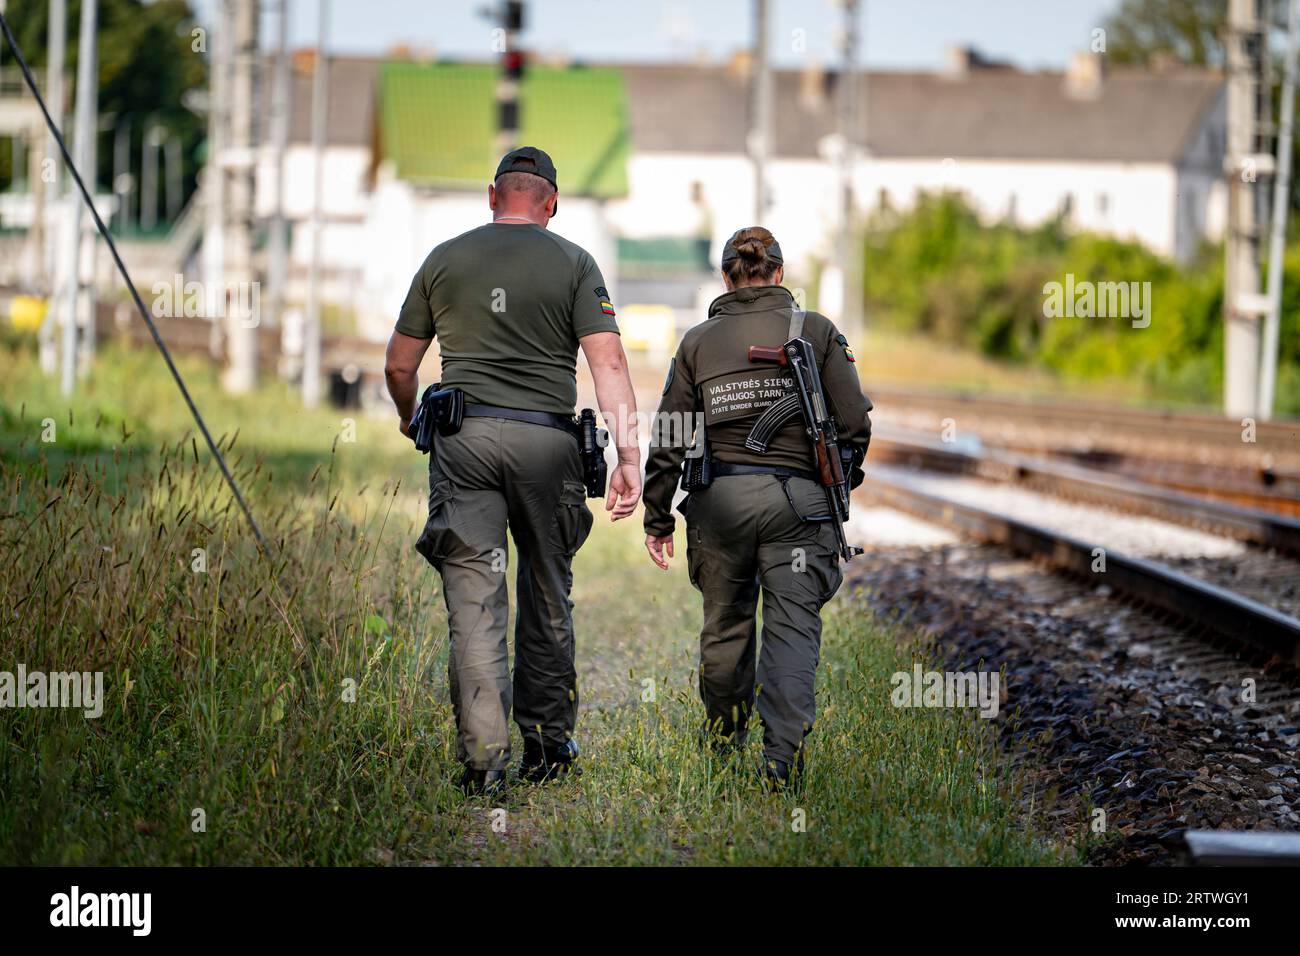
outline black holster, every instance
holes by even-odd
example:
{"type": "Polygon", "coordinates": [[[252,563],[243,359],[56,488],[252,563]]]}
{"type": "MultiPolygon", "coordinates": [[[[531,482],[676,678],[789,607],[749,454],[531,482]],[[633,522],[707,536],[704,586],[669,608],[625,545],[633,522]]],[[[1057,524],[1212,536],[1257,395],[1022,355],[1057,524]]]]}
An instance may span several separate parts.
{"type": "Polygon", "coordinates": [[[849,490],[856,489],[866,477],[862,468],[865,455],[855,449],[841,444],[839,450],[842,471],[849,490]]]}
{"type": "Polygon", "coordinates": [[[682,490],[689,493],[705,489],[712,484],[713,472],[711,461],[711,452],[705,424],[701,421],[690,446],[687,451],[682,474],[681,485],[682,490]]]}
{"type": "Polygon", "coordinates": [[[588,498],[604,498],[607,480],[607,465],[604,455],[604,449],[608,442],[608,431],[597,426],[594,411],[589,408],[583,408],[578,418],[580,451],[584,483],[588,498]]]}
{"type": "Polygon", "coordinates": [[[464,414],[464,392],[456,387],[441,389],[438,383],[433,383],[425,389],[408,430],[417,450],[424,454],[430,453],[435,433],[444,436],[452,435],[460,430],[464,414]]]}

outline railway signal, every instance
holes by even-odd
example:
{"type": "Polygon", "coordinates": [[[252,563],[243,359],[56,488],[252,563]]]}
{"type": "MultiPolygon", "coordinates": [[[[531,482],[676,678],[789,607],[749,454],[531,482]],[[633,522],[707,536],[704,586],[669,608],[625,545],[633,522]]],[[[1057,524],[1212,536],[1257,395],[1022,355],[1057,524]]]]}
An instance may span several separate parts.
{"type": "Polygon", "coordinates": [[[497,11],[500,22],[500,46],[502,70],[496,88],[497,110],[497,126],[496,155],[503,155],[519,145],[519,132],[521,124],[519,94],[525,72],[526,60],[524,52],[516,48],[516,35],[523,30],[525,21],[523,0],[506,0],[497,11]]]}

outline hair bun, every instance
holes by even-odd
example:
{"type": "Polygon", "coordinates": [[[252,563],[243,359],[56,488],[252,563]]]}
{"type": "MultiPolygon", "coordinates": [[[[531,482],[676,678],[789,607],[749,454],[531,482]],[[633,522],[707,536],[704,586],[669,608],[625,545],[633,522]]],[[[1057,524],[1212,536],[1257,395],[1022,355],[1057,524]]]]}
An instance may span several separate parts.
{"type": "Polygon", "coordinates": [[[732,286],[744,284],[771,284],[783,264],[780,247],[770,231],[760,226],[751,226],[736,231],[724,246],[721,262],[722,269],[732,286]]]}

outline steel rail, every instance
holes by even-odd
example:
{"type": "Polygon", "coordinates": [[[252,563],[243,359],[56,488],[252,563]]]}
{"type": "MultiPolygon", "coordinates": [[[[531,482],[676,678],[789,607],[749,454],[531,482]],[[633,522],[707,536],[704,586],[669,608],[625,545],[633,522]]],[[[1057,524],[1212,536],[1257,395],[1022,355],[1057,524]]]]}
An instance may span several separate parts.
{"type": "MultiPolygon", "coordinates": [[[[1007,396],[990,396],[961,390],[933,391],[885,385],[870,388],[870,397],[877,407],[900,409],[960,409],[964,407],[975,413],[1025,418],[1040,422],[1091,426],[1100,424],[1165,436],[1183,436],[1218,441],[1228,439],[1240,442],[1242,426],[1240,419],[1169,409],[1144,409],[1118,405],[1085,404],[1007,396]]],[[[1300,420],[1255,421],[1256,441],[1300,447],[1300,420]]]]}
{"type": "Polygon", "coordinates": [[[1195,527],[1211,529],[1234,538],[1294,555],[1300,555],[1300,521],[1278,514],[1207,499],[1097,470],[994,450],[966,451],[926,438],[908,436],[888,428],[880,428],[871,444],[871,461],[903,462],[931,469],[968,474],[1055,493],[1195,527]]]}
{"type": "Polygon", "coordinates": [[[1190,624],[1203,627],[1276,656],[1292,664],[1300,664],[1300,621],[1252,599],[1194,578],[1153,561],[1132,557],[1042,526],[910,488],[902,477],[894,477],[874,468],[860,490],[879,503],[980,540],[1002,545],[1021,555],[1039,559],[1066,573],[1095,580],[1104,573],[1104,583],[1118,593],[1166,612],[1190,624]],[[1099,552],[1105,555],[1105,572],[1092,571],[1099,552]]]}

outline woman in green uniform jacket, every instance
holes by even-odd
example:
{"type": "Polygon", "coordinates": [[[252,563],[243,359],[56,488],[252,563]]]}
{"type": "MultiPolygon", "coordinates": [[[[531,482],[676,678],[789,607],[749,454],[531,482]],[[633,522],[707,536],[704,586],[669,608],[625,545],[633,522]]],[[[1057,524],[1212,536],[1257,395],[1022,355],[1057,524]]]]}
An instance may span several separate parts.
{"type": "Polygon", "coordinates": [[[710,305],[708,319],[686,333],[669,369],[650,450],[645,487],[647,549],[653,562],[666,570],[673,553],[673,503],[694,424],[681,428],[680,422],[701,423],[707,439],[689,452],[707,454],[711,484],[691,491],[678,508],[687,520],[687,562],[691,583],[701,592],[705,610],[700,649],[700,693],[706,710],[706,737],[719,750],[742,748],[755,705],[763,727],[764,774],[772,786],[785,786],[802,773],[805,741],[815,719],[814,683],[819,657],[821,609],[841,584],[839,557],[824,492],[813,471],[812,452],[799,417],[777,431],[764,454],[747,449],[744,441],[763,410],[793,385],[784,368],[749,362],[749,346],[779,346],[798,334],[812,344],[841,447],[853,450],[856,478],[870,438],[869,403],[861,391],[850,347],[826,316],[800,310],[782,283],[784,273],[781,249],[768,229],[752,227],[738,231],[725,245],[721,261],[727,291],[710,305]],[[755,617],[762,594],[763,626],[759,642],[755,617]]]}

